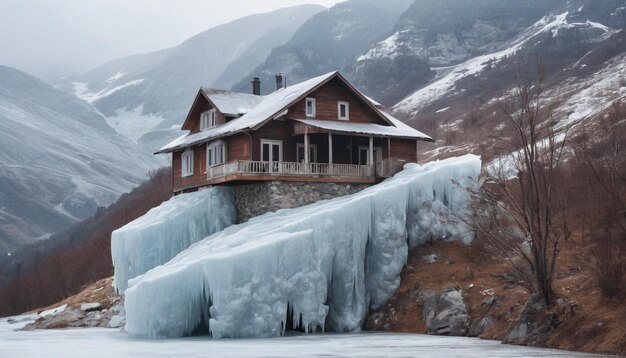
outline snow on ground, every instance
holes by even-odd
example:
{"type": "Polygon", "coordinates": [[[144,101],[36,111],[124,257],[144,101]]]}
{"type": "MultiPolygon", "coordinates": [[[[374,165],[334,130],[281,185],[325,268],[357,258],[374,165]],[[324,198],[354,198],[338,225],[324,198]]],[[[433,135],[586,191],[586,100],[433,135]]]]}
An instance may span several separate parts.
{"type": "Polygon", "coordinates": [[[74,87],[74,94],[78,97],[90,103],[92,103],[102,98],[109,96],[118,91],[124,88],[138,85],[144,82],[144,78],[130,81],[112,88],[106,88],[98,92],[89,92],[89,88],[85,83],[79,82],[71,82],[74,87]]]}
{"type": "MultiPolygon", "coordinates": [[[[401,270],[405,264],[409,246],[415,246],[437,239],[471,241],[472,233],[453,215],[464,213],[468,195],[462,186],[473,186],[480,170],[480,160],[477,156],[468,155],[422,165],[408,164],[402,172],[379,184],[352,195],[319,202],[308,206],[265,214],[240,225],[231,226],[191,246],[167,263],[131,280],[125,293],[126,329],[131,335],[145,337],[178,337],[190,334],[199,325],[207,325],[214,337],[269,337],[283,334],[288,325],[288,312],[292,314],[292,325],[310,331],[321,330],[348,331],[358,330],[369,310],[385,303],[399,286],[401,270]]],[[[125,253],[118,240],[113,240],[112,251],[115,258],[125,253]]],[[[152,235],[138,231],[135,235],[139,237],[152,235]]],[[[141,256],[139,249],[131,254],[141,256]]]]}
{"type": "Polygon", "coordinates": [[[207,189],[174,197],[123,227],[114,231],[111,237],[111,249],[114,268],[114,286],[119,292],[123,292],[127,287],[128,280],[142,274],[155,267],[165,263],[192,244],[207,236],[219,231],[236,222],[237,216],[234,195],[230,187],[212,187],[207,189]]]}
{"type": "MultiPolygon", "coordinates": [[[[357,60],[357,62],[360,62],[373,59],[388,58],[394,59],[397,55],[398,41],[400,35],[400,31],[396,31],[395,33],[388,38],[376,44],[365,54],[360,56],[357,60]]],[[[401,32],[406,32],[406,30],[401,32]]]]}
{"type": "MultiPolygon", "coordinates": [[[[147,114],[143,114],[143,103],[141,105],[130,111],[123,108],[116,109],[116,115],[111,117],[105,117],[108,124],[119,133],[134,142],[137,142],[138,138],[149,132],[154,128],[164,121],[164,118],[151,113],[147,114]]],[[[178,130],[180,127],[176,127],[178,130]]]]}
{"type": "Polygon", "coordinates": [[[39,313],[39,316],[44,317],[50,315],[55,315],[62,312],[66,309],[68,305],[66,304],[64,304],[64,305],[46,310],[39,313]]]}
{"type": "MultiPolygon", "coordinates": [[[[583,120],[602,112],[610,106],[616,100],[626,98],[626,54],[622,54],[610,60],[602,69],[583,79],[577,79],[571,83],[561,86],[547,95],[554,98],[558,98],[562,94],[574,93],[567,96],[567,101],[554,110],[557,118],[563,118],[558,124],[559,129],[568,126],[573,125],[583,120]]],[[[579,66],[583,66],[585,58],[583,57],[580,62],[579,66]]]]}
{"type": "Polygon", "coordinates": [[[592,355],[564,351],[505,345],[497,341],[485,340],[474,338],[433,336],[414,334],[374,333],[297,335],[270,339],[213,340],[204,337],[193,337],[163,340],[132,339],[121,330],[102,328],[49,330],[13,331],[24,325],[23,320],[32,321],[33,317],[18,316],[10,318],[17,322],[9,323],[7,318],[0,319],[0,357],[54,358],[58,357],[69,358],[131,357],[135,358],[184,357],[318,357],[322,356],[345,357],[473,357],[481,358],[492,357],[588,357],[592,355]]]}

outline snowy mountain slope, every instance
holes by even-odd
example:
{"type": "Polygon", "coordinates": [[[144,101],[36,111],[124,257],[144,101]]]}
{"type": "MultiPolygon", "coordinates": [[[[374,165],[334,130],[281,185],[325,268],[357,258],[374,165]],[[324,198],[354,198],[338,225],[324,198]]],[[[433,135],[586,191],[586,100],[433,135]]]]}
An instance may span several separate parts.
{"type": "Polygon", "coordinates": [[[165,163],[118,135],[90,105],[27,74],[12,68],[0,66],[0,255],[18,244],[28,242],[66,228],[69,224],[92,215],[97,207],[110,204],[121,194],[130,190],[145,178],[147,172],[165,163]]]}
{"type": "Polygon", "coordinates": [[[621,1],[607,1],[601,3],[585,1],[569,2],[557,13],[547,14],[493,52],[480,55],[453,66],[432,67],[437,74],[432,81],[408,96],[393,107],[395,114],[434,135],[440,140],[437,151],[429,152],[429,156],[452,150],[467,151],[491,143],[487,136],[500,133],[499,102],[515,82],[515,76],[521,66],[526,66],[535,77],[537,69],[536,63],[538,54],[543,78],[544,104],[551,109],[554,120],[561,122],[560,127],[592,117],[603,110],[613,101],[623,97],[626,81],[624,77],[624,55],[626,51],[626,18],[621,1]]]}
{"type": "Polygon", "coordinates": [[[271,49],[286,42],[305,20],[324,8],[317,5],[303,5],[245,17],[226,24],[214,27],[189,39],[175,47],[151,53],[132,56],[112,61],[75,78],[68,79],[59,86],[93,104],[121,134],[145,144],[150,150],[156,149],[176,135],[199,86],[227,88],[244,76],[270,53],[271,49]]]}
{"type": "MultiPolygon", "coordinates": [[[[243,224],[231,226],[192,245],[168,262],[128,281],[128,288],[125,292],[126,329],[132,336],[149,337],[178,337],[189,334],[199,327],[205,326],[215,338],[229,337],[233,338],[278,336],[290,329],[348,331],[358,330],[371,307],[375,308],[385,303],[398,287],[409,246],[414,247],[432,240],[458,240],[471,241],[472,235],[462,222],[449,219],[451,215],[462,215],[466,209],[468,194],[464,187],[474,187],[480,170],[480,158],[469,155],[423,165],[408,164],[402,172],[383,182],[352,195],[319,202],[301,208],[281,210],[256,217],[243,224]]],[[[179,240],[185,242],[189,237],[181,220],[156,224],[170,226],[167,230],[181,233],[167,241],[159,240],[157,245],[146,245],[138,253],[134,242],[150,242],[153,236],[150,221],[159,221],[159,211],[168,211],[172,208],[167,202],[150,214],[152,219],[140,219],[139,229],[112,242],[112,253],[117,277],[128,277],[125,257],[134,256],[140,261],[154,263],[154,254],[170,255],[172,249],[180,249],[179,240]]],[[[193,216],[194,205],[180,209],[187,212],[181,219],[193,216]]],[[[230,210],[227,206],[213,206],[213,210],[230,210]]],[[[187,225],[187,231],[192,235],[195,225],[187,225]]],[[[115,282],[118,289],[126,285],[122,282],[115,282]]],[[[148,267],[138,262],[129,266],[148,267]]],[[[214,192],[200,192],[194,195],[208,195],[214,192]]]]}
{"type": "Polygon", "coordinates": [[[378,98],[383,104],[390,105],[425,84],[435,76],[436,72],[434,68],[454,65],[476,56],[495,51],[547,13],[560,2],[553,0],[537,2],[490,0],[467,1],[461,0],[418,0],[404,12],[395,27],[395,32],[388,38],[376,44],[358,58],[354,68],[355,83],[361,87],[365,92],[378,98]]]}
{"type": "Polygon", "coordinates": [[[250,77],[257,76],[261,78],[262,84],[262,93],[268,93],[275,90],[274,74],[281,72],[285,74],[289,83],[296,83],[335,70],[347,73],[358,57],[373,44],[391,35],[391,30],[402,13],[414,0],[377,1],[373,0],[352,0],[337,4],[331,8],[316,15],[304,23],[287,43],[274,49],[266,60],[252,71],[238,83],[231,88],[236,91],[248,91],[250,77]]]}

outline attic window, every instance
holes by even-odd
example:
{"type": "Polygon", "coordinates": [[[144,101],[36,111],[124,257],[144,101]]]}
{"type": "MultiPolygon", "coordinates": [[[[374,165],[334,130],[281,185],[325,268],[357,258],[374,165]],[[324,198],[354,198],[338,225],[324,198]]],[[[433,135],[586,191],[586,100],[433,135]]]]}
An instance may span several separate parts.
{"type": "Polygon", "coordinates": [[[316,115],[316,102],[315,98],[306,98],[305,103],[306,103],[305,108],[305,112],[307,117],[315,117],[316,115]]]}
{"type": "Polygon", "coordinates": [[[216,110],[215,109],[211,109],[202,113],[201,116],[200,130],[203,131],[216,126],[217,122],[216,110]]]}
{"type": "Polygon", "coordinates": [[[188,149],[182,153],[181,157],[181,161],[182,169],[181,167],[182,177],[185,177],[193,175],[193,151],[190,149],[188,149]]]}
{"type": "Polygon", "coordinates": [[[339,101],[338,104],[338,119],[343,120],[349,120],[349,103],[347,102],[339,101]]]}

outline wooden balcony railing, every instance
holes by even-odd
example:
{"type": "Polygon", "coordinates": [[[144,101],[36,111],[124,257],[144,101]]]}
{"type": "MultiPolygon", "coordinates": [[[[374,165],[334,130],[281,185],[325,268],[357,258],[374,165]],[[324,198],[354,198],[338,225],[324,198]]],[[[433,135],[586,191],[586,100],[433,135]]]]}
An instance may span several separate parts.
{"type": "Polygon", "coordinates": [[[208,168],[207,173],[209,179],[216,178],[236,173],[249,174],[285,175],[304,176],[308,175],[321,176],[363,177],[372,177],[375,175],[374,166],[368,165],[339,164],[317,163],[281,162],[272,162],[239,160],[208,168]]]}

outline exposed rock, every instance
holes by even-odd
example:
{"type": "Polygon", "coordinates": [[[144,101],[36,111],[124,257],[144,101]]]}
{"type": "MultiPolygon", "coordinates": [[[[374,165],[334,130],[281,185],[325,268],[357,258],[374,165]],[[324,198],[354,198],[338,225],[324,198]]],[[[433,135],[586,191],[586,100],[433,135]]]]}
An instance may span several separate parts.
{"type": "Polygon", "coordinates": [[[431,264],[437,261],[437,255],[435,254],[429,254],[431,255],[426,255],[422,257],[422,261],[425,263],[431,264]]]}
{"type": "Polygon", "coordinates": [[[488,330],[493,326],[495,322],[495,318],[491,316],[486,316],[481,319],[476,319],[472,320],[468,334],[470,336],[479,336],[488,330]]]}
{"type": "Polygon", "coordinates": [[[45,329],[52,329],[74,327],[97,327],[118,328],[124,326],[125,322],[125,313],[123,305],[123,300],[119,296],[112,299],[112,303],[107,309],[103,309],[103,305],[97,302],[91,303],[70,304],[63,310],[53,313],[41,316],[36,321],[25,326],[22,330],[45,329]]]}
{"type": "Polygon", "coordinates": [[[550,320],[546,320],[546,306],[544,301],[539,295],[533,295],[527,302],[520,313],[516,322],[513,328],[508,334],[503,341],[505,343],[520,344],[525,345],[531,342],[535,342],[539,337],[544,336],[552,327],[550,320]]]}
{"type": "Polygon", "coordinates": [[[431,290],[422,291],[420,294],[420,299],[423,305],[423,316],[429,334],[463,336],[468,333],[469,319],[467,308],[463,299],[462,291],[455,287],[449,287],[439,294],[431,290]]]}
{"type": "Polygon", "coordinates": [[[102,310],[102,306],[99,302],[96,302],[92,303],[81,303],[80,306],[80,310],[87,312],[102,310]]]}
{"type": "Polygon", "coordinates": [[[481,302],[482,307],[483,306],[494,307],[498,307],[500,304],[502,300],[501,297],[497,296],[490,296],[486,298],[481,302]]]}

